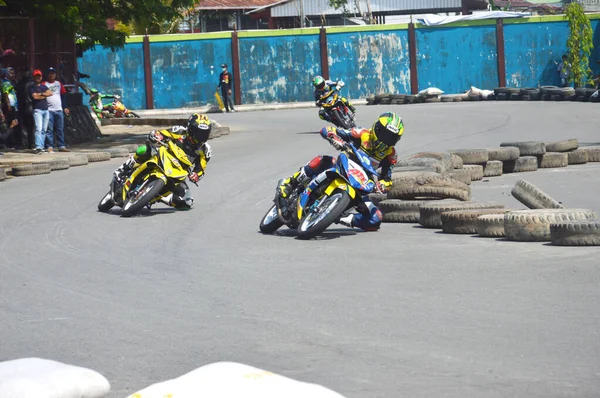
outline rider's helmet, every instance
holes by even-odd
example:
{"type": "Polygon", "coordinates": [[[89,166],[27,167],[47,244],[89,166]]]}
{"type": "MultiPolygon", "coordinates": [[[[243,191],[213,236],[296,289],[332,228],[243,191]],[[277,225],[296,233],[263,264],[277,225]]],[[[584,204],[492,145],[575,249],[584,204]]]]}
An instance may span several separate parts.
{"type": "Polygon", "coordinates": [[[373,149],[384,150],[395,145],[400,139],[403,133],[404,129],[403,123],[401,117],[392,112],[387,112],[380,115],[373,125],[371,130],[372,130],[374,136],[373,143],[373,149]]]}
{"type": "Polygon", "coordinates": [[[321,76],[316,76],[313,80],[313,86],[317,89],[323,89],[325,86],[325,81],[323,77],[321,76]]]}
{"type": "Polygon", "coordinates": [[[203,114],[195,113],[190,116],[188,120],[187,128],[188,132],[188,138],[191,143],[198,146],[204,143],[208,140],[212,127],[211,122],[207,115],[203,114]]]}
{"type": "Polygon", "coordinates": [[[90,88],[89,90],[91,94],[95,95],[99,94],[99,91],[98,90],[94,88],[90,88]]]}

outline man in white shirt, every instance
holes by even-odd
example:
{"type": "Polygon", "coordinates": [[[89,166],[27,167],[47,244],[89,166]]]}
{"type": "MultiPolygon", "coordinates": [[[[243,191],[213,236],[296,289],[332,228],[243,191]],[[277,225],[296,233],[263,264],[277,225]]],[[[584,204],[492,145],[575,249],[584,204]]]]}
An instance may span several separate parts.
{"type": "MultiPolygon", "coordinates": [[[[53,67],[49,67],[47,76],[48,80],[44,84],[52,92],[52,96],[47,98],[49,117],[48,129],[46,135],[46,139],[48,148],[48,152],[52,152],[54,145],[54,133],[56,133],[56,138],[58,142],[58,147],[60,152],[70,152],[70,150],[66,148],[64,138],[64,121],[62,96],[66,94],[66,90],[61,82],[56,79],[56,71],[53,67]]],[[[69,115],[69,109],[64,107],[64,114],[69,115]]]]}

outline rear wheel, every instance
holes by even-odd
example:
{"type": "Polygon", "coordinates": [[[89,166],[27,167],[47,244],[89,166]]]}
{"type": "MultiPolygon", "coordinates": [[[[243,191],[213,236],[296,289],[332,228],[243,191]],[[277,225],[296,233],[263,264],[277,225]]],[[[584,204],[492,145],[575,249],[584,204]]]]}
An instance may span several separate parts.
{"type": "Polygon", "coordinates": [[[115,203],[112,198],[112,193],[113,192],[109,191],[98,204],[98,210],[101,212],[108,212],[111,208],[115,206],[115,203]]]}
{"type": "Polygon", "coordinates": [[[347,129],[351,128],[350,124],[348,122],[348,118],[347,118],[343,115],[341,111],[337,110],[333,110],[332,112],[333,116],[337,121],[337,125],[342,128],[347,129]]]}
{"type": "Polygon", "coordinates": [[[152,199],[158,195],[165,185],[163,180],[159,179],[153,179],[146,184],[136,195],[128,199],[123,206],[122,217],[129,217],[135,214],[148,204],[152,199]]]}
{"type": "Polygon", "coordinates": [[[276,205],[273,205],[265,215],[262,220],[260,224],[260,231],[264,234],[271,234],[281,227],[283,224],[278,217],[278,211],[276,205]]]}
{"type": "Polygon", "coordinates": [[[299,239],[310,239],[320,234],[333,223],[339,219],[350,203],[350,197],[346,192],[337,190],[331,196],[327,197],[320,202],[316,208],[312,210],[302,218],[297,229],[299,239]]]}

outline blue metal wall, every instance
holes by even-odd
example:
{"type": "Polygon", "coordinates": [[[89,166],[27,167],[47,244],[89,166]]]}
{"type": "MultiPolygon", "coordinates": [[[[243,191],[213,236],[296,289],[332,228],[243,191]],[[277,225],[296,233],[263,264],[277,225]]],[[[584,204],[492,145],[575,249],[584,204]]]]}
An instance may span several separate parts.
{"type": "Polygon", "coordinates": [[[328,53],[331,79],[343,79],[346,83],[345,88],[348,98],[363,98],[369,95],[385,92],[400,93],[410,93],[410,68],[407,30],[396,30],[394,31],[336,33],[328,34],[328,53]]]}
{"type": "Polygon", "coordinates": [[[496,38],[496,31],[495,26],[468,26],[470,27],[438,28],[416,28],[418,78],[420,90],[430,87],[436,87],[447,93],[461,93],[473,86],[483,89],[491,89],[498,86],[496,38]]]}
{"type": "Polygon", "coordinates": [[[288,102],[309,101],[313,99],[312,80],[313,76],[321,74],[319,35],[299,35],[297,36],[258,37],[239,38],[239,42],[242,103],[249,104],[281,102],[288,102]]]}
{"type": "Polygon", "coordinates": [[[192,107],[214,103],[214,93],[219,82],[220,66],[223,62],[229,65],[229,71],[233,73],[231,58],[231,39],[211,39],[204,40],[161,42],[151,42],[150,47],[153,82],[154,104],[155,108],[171,108],[192,107]]]}
{"type": "MultiPolygon", "coordinates": [[[[143,52],[141,43],[131,43],[125,45],[124,50],[113,52],[96,45],[95,51],[86,51],[83,58],[78,58],[78,65],[79,71],[90,75],[90,79],[82,79],[82,81],[104,93],[119,94],[126,106],[131,109],[144,109],[146,94],[143,69],[143,52]]],[[[87,97],[84,93],[84,103],[87,103],[87,97]]]]}

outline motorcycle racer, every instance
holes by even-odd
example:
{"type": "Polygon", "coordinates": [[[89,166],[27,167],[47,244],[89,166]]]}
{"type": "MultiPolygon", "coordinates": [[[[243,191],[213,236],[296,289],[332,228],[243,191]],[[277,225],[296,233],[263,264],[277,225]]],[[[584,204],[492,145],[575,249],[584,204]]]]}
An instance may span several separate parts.
{"type": "MultiPolygon", "coordinates": [[[[167,140],[171,140],[185,152],[194,165],[189,174],[188,178],[195,183],[204,177],[206,166],[212,155],[211,146],[207,143],[212,127],[211,122],[206,115],[195,113],[190,116],[186,126],[174,126],[169,129],[151,131],[148,136],[148,140],[146,144],[138,147],[135,154],[130,157],[118,168],[114,172],[114,178],[121,182],[128,178],[136,167],[151,158],[154,145],[159,145],[167,140]]],[[[171,188],[173,193],[160,200],[166,204],[180,210],[190,209],[193,205],[194,200],[190,194],[189,188],[184,181],[171,188]]]]}
{"type": "MultiPolygon", "coordinates": [[[[313,80],[313,85],[315,88],[314,94],[315,102],[316,106],[320,107],[319,112],[319,117],[323,120],[330,122],[332,121],[325,109],[322,105],[323,96],[335,88],[339,91],[345,84],[342,80],[335,82],[330,80],[326,80],[321,76],[316,76],[313,80]]],[[[340,100],[344,105],[348,107],[353,114],[355,114],[356,110],[354,106],[345,98],[340,96],[340,100]]]]}
{"type": "Polygon", "coordinates": [[[91,87],[90,91],[90,98],[89,102],[92,107],[92,109],[99,118],[104,117],[102,113],[104,110],[108,110],[110,108],[110,104],[104,104],[103,101],[104,98],[116,99],[120,99],[120,96],[117,95],[105,94],[100,93],[97,89],[91,87]]]}
{"type": "MultiPolygon", "coordinates": [[[[377,184],[377,190],[381,193],[387,192],[392,184],[391,179],[392,167],[397,161],[395,145],[400,139],[404,131],[403,121],[399,116],[391,112],[381,114],[370,129],[358,128],[349,130],[333,127],[324,127],[320,133],[323,138],[327,140],[338,150],[343,150],[347,142],[351,142],[368,154],[374,167],[381,167],[381,176],[377,184]]],[[[336,159],[331,156],[317,156],[305,165],[300,170],[284,181],[278,188],[279,194],[285,199],[300,184],[305,184],[319,174],[335,165],[336,159]]],[[[341,218],[339,222],[343,225],[350,227],[357,227],[367,231],[374,231],[379,229],[382,219],[382,213],[366,195],[357,207],[358,214],[352,214],[341,218]]]]}

